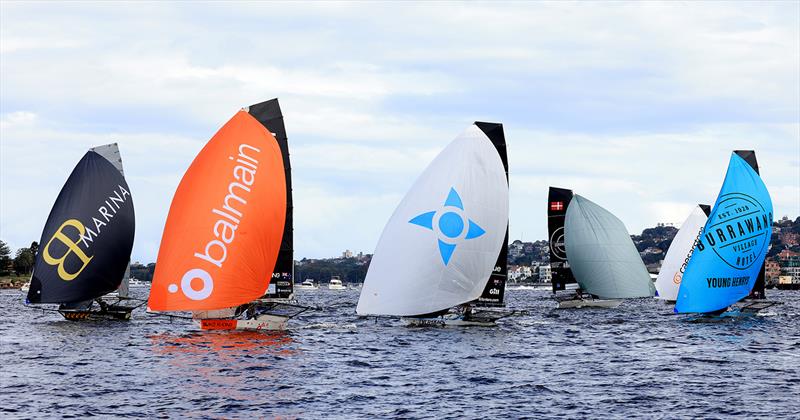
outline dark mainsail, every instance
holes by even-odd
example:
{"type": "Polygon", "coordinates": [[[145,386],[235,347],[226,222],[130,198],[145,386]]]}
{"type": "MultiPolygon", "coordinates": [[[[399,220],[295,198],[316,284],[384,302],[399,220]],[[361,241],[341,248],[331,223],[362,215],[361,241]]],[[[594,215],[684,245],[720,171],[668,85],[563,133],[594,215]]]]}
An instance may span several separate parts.
{"type": "Polygon", "coordinates": [[[572,190],[554,187],[550,187],[548,197],[548,230],[550,263],[551,271],[553,292],[561,290],[565,290],[567,284],[577,283],[576,282],[567,260],[564,242],[564,225],[566,212],[573,195],[572,190]]]}
{"type": "MultiPolygon", "coordinates": [[[[500,251],[493,271],[481,296],[477,299],[476,304],[479,306],[503,306],[505,289],[508,271],[507,263],[509,231],[507,227],[504,241],[500,251]]],[[[503,164],[506,176],[506,180],[508,183],[508,164],[505,138],[502,124],[498,123],[480,122],[473,123],[483,131],[495,147],[500,157],[503,164]]]]}
{"type": "Polygon", "coordinates": [[[292,198],[290,157],[285,127],[278,99],[272,99],[267,101],[250,106],[247,112],[274,134],[278,142],[283,158],[286,183],[286,216],[283,235],[280,249],[270,284],[270,292],[264,297],[269,298],[292,298],[294,281],[293,276],[294,272],[293,255],[293,205],[292,198]]]}
{"type": "MultiPolygon", "coordinates": [[[[756,281],[750,295],[746,298],[753,299],[766,299],[765,292],[766,287],[765,276],[765,262],[761,268],[756,281]]],[[[760,175],[758,164],[754,150],[735,150],[734,152],[740,157],[745,160],[756,173],[760,175]]]]}
{"type": "Polygon", "coordinates": [[[49,303],[72,304],[98,298],[117,289],[120,285],[128,265],[134,240],[135,222],[134,209],[129,187],[119,169],[106,158],[94,151],[89,151],[81,159],[62,188],[49,215],[40,240],[41,248],[37,255],[27,300],[31,303],[49,303]]]}

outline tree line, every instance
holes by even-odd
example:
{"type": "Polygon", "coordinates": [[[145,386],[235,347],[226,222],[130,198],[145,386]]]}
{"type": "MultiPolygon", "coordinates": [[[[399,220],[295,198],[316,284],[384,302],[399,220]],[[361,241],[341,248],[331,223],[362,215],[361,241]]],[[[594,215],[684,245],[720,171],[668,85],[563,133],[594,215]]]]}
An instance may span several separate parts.
{"type": "Polygon", "coordinates": [[[13,255],[9,246],[4,241],[0,240],[0,276],[4,276],[15,275],[19,276],[30,275],[33,270],[35,259],[39,249],[39,244],[35,241],[28,247],[19,248],[13,255]]]}

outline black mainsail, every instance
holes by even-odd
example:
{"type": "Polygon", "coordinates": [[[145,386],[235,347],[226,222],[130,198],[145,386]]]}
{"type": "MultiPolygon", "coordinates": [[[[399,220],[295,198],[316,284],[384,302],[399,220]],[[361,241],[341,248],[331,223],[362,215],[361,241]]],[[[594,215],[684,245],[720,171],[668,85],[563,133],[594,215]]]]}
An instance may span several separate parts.
{"type": "Polygon", "coordinates": [[[564,242],[564,225],[566,212],[573,195],[572,190],[554,187],[550,187],[548,197],[548,226],[549,248],[550,263],[553,292],[566,289],[566,285],[577,283],[568,264],[564,242]]]}
{"type": "MultiPolygon", "coordinates": [[[[504,242],[499,252],[497,261],[484,290],[482,294],[475,302],[476,306],[493,307],[499,307],[504,306],[504,297],[508,271],[507,265],[509,232],[507,226],[504,242]]],[[[506,177],[508,183],[508,163],[505,137],[502,123],[477,122],[473,123],[488,137],[494,146],[502,161],[506,177]]]]}
{"type": "MultiPolygon", "coordinates": [[[[761,268],[756,281],[751,292],[747,297],[749,299],[766,299],[765,289],[766,290],[765,262],[761,268]]],[[[736,150],[733,152],[746,161],[755,172],[760,175],[758,164],[754,150],[736,150]]]]}
{"type": "Polygon", "coordinates": [[[37,255],[27,300],[31,303],[42,303],[73,304],[92,300],[114,291],[120,286],[129,263],[135,233],[135,215],[130,189],[117,163],[91,149],[78,163],[62,188],[48,217],[40,240],[41,248],[37,255]]]}
{"type": "Polygon", "coordinates": [[[249,106],[247,112],[263,125],[269,131],[274,134],[281,151],[285,171],[286,187],[286,216],[282,240],[279,253],[270,283],[269,292],[263,297],[268,298],[290,299],[293,295],[294,280],[293,243],[293,208],[291,178],[291,169],[287,135],[278,99],[273,99],[249,106]]]}

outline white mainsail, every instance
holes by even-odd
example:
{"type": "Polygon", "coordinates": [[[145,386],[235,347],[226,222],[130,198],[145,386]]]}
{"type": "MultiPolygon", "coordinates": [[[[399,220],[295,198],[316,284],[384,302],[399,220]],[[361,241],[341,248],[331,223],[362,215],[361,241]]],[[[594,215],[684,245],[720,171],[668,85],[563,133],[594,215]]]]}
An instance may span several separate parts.
{"type": "Polygon", "coordinates": [[[565,243],[567,258],[573,273],[582,290],[604,299],[621,299],[654,296],[654,287],[644,264],[623,223],[611,213],[589,200],[576,194],[569,204],[565,219],[565,243]]]}
{"type": "Polygon", "coordinates": [[[708,218],[707,214],[699,204],[683,223],[673,240],[666,254],[655,284],[659,299],[671,301],[677,300],[678,293],[683,274],[697,243],[702,234],[703,230],[708,218]]]}
{"type": "Polygon", "coordinates": [[[380,315],[413,316],[436,312],[477,299],[486,285],[504,241],[508,222],[508,186],[503,163],[496,149],[482,130],[475,125],[471,125],[441,152],[417,180],[388,221],[377,246],[364,283],[356,310],[359,315],[380,315]]]}

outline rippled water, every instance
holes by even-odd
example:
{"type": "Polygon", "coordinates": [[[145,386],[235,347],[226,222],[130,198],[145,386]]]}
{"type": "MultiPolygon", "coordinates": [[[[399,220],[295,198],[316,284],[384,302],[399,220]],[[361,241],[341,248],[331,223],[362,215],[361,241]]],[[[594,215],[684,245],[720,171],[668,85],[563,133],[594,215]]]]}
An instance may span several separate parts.
{"type": "Polygon", "coordinates": [[[274,417],[303,418],[451,417],[618,418],[706,418],[711,417],[798,418],[800,400],[800,292],[768,291],[768,298],[785,302],[764,316],[713,323],[697,323],[672,314],[671,307],[651,299],[628,301],[616,310],[554,310],[548,292],[509,290],[509,306],[529,313],[503,320],[494,328],[407,328],[390,319],[358,319],[354,314],[358,290],[338,291],[299,291],[301,301],[327,308],[291,321],[292,331],[279,334],[249,333],[200,333],[187,321],[155,317],[137,310],[132,321],[69,322],[54,314],[24,308],[20,291],[0,291],[0,369],[0,418],[100,416],[230,418],[274,417]]]}

